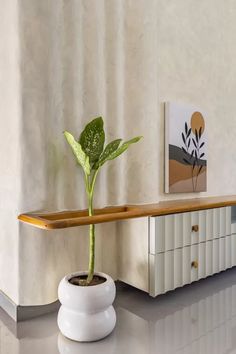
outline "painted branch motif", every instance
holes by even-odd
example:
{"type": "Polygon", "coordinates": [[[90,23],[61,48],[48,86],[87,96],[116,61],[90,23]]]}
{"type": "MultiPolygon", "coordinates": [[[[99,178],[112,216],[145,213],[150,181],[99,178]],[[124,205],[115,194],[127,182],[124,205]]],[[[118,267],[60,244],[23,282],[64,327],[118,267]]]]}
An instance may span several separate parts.
{"type": "Polygon", "coordinates": [[[187,122],[185,122],[184,129],[182,133],[181,132],[183,145],[181,147],[184,154],[183,161],[187,165],[191,166],[191,170],[192,188],[193,192],[197,191],[198,179],[204,165],[203,162],[204,161],[205,153],[202,151],[205,143],[202,138],[205,126],[204,119],[200,112],[195,112],[191,118],[191,126],[189,127],[187,122]],[[191,149],[191,154],[190,152],[191,149]]]}

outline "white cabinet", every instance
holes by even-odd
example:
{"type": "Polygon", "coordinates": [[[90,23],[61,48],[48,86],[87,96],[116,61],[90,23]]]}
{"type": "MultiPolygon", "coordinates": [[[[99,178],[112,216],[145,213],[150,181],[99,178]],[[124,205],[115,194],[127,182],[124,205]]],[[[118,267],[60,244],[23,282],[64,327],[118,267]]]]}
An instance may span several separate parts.
{"type": "Polygon", "coordinates": [[[231,267],[236,264],[234,263],[236,250],[234,246],[236,241],[236,235],[231,235],[231,207],[222,207],[224,208],[211,209],[199,211],[162,216],[154,217],[149,218],[150,227],[149,236],[149,292],[151,296],[156,296],[184,285],[198,280],[231,267]]]}
{"type": "Polygon", "coordinates": [[[198,211],[159,216],[147,217],[126,222],[120,222],[118,229],[119,238],[118,245],[119,260],[118,265],[118,279],[137,287],[147,292],[154,297],[158,295],[214,274],[236,265],[236,234],[231,231],[231,207],[220,207],[222,208],[209,209],[198,211]],[[132,240],[132,243],[127,248],[128,240],[132,240]],[[127,268],[129,262],[132,266],[127,268]]]}
{"type": "Polygon", "coordinates": [[[150,295],[155,296],[184,285],[222,271],[235,265],[236,251],[236,234],[201,243],[161,253],[155,255],[149,254],[150,278],[150,295]]]}
{"type": "Polygon", "coordinates": [[[224,208],[212,209],[199,211],[175,214],[155,217],[150,217],[150,232],[149,236],[150,240],[149,242],[150,246],[149,253],[154,254],[164,252],[189,245],[196,244],[231,234],[231,207],[226,207],[224,208]]]}

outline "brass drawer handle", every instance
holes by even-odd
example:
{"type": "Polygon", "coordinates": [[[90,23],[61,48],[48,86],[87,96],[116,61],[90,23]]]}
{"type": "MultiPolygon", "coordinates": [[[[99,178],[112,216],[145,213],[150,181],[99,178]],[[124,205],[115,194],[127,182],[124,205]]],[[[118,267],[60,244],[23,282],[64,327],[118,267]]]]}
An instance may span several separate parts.
{"type": "Polygon", "coordinates": [[[198,267],[198,261],[192,261],[191,263],[191,267],[197,269],[198,267]]]}
{"type": "Polygon", "coordinates": [[[192,231],[197,232],[199,231],[199,226],[197,225],[193,225],[192,227],[192,231]]]}

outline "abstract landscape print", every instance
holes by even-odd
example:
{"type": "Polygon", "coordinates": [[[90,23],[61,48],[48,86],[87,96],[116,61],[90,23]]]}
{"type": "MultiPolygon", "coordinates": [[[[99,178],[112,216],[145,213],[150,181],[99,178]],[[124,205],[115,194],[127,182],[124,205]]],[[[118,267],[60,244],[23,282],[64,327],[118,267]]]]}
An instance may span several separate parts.
{"type": "Polygon", "coordinates": [[[206,135],[206,130],[204,114],[196,107],[178,103],[165,103],[165,193],[199,192],[206,191],[207,187],[207,159],[206,148],[207,144],[206,135]]]}

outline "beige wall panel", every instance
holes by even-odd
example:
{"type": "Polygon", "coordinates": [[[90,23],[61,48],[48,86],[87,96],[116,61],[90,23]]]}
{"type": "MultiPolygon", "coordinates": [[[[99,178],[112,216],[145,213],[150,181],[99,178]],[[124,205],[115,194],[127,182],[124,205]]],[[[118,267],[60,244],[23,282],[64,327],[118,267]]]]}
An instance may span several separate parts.
{"type": "Polygon", "coordinates": [[[9,296],[15,302],[19,302],[18,285],[18,269],[19,265],[18,250],[19,237],[17,215],[19,211],[19,203],[21,172],[21,161],[20,138],[21,134],[20,123],[21,114],[20,97],[20,79],[19,64],[20,60],[18,22],[18,1],[14,0],[10,1],[0,0],[1,15],[0,28],[0,121],[1,125],[0,132],[0,231],[0,290],[9,296]]]}
{"type": "MultiPolygon", "coordinates": [[[[164,122],[161,101],[179,101],[197,105],[207,112],[206,120],[208,133],[208,191],[197,196],[235,194],[236,160],[235,153],[236,113],[236,74],[235,57],[236,5],[235,1],[209,0],[200,2],[181,0],[176,1],[156,0],[120,1],[96,0],[46,1],[30,0],[7,1],[1,0],[3,18],[1,22],[0,69],[0,82],[1,98],[0,111],[5,130],[1,130],[1,183],[1,209],[0,266],[9,269],[0,276],[0,288],[17,303],[34,305],[52,302],[56,297],[56,289],[59,277],[83,263],[86,246],[83,228],[51,234],[46,236],[44,231],[36,231],[28,226],[19,228],[15,218],[19,213],[31,210],[50,210],[84,208],[86,204],[81,171],[79,171],[62,135],[64,128],[78,134],[87,120],[97,115],[103,114],[110,141],[118,136],[128,138],[139,133],[144,136],[143,141],[132,147],[126,155],[107,165],[101,173],[96,191],[95,206],[129,203],[148,203],[166,199],[192,198],[194,194],[164,195],[164,122]],[[53,288],[42,285],[45,273],[49,274],[53,288]],[[36,272],[39,281],[30,286],[33,268],[36,272]],[[48,260],[43,267],[41,262],[44,252],[48,260]],[[60,243],[66,242],[69,253],[64,250],[60,243]],[[81,261],[76,260],[78,248],[81,261]]],[[[101,232],[114,234],[114,226],[101,226],[101,232]]]]}
{"type": "Polygon", "coordinates": [[[117,238],[117,267],[118,265],[117,274],[117,279],[121,280],[142,290],[149,292],[149,273],[148,240],[148,218],[131,219],[131,220],[117,222],[117,235],[119,235],[117,238]]]}

